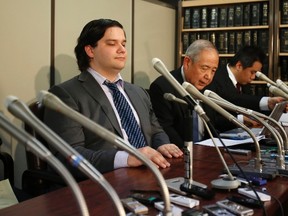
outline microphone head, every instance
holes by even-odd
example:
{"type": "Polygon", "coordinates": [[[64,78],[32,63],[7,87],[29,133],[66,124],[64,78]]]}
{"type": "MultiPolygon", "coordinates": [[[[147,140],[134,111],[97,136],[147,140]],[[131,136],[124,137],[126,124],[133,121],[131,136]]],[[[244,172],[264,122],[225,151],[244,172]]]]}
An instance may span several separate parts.
{"type": "Polygon", "coordinates": [[[190,84],[189,83],[185,81],[185,82],[182,83],[182,86],[185,90],[190,84]]]}
{"type": "Polygon", "coordinates": [[[43,102],[48,95],[49,95],[51,94],[47,91],[43,90],[41,90],[37,96],[38,101],[41,103],[43,103],[43,102]]]}
{"type": "Polygon", "coordinates": [[[204,95],[208,97],[209,97],[209,96],[212,92],[212,91],[207,89],[204,91],[204,95]]]}
{"type": "Polygon", "coordinates": [[[165,98],[163,99],[170,100],[168,101],[173,100],[175,99],[175,96],[170,93],[164,93],[163,97],[165,98]]]}
{"type": "Polygon", "coordinates": [[[156,63],[157,63],[162,61],[158,58],[154,58],[153,57],[152,62],[153,67],[156,63]]]}
{"type": "Polygon", "coordinates": [[[18,101],[19,99],[15,96],[10,95],[8,96],[7,96],[4,103],[6,108],[10,108],[9,107],[14,101],[18,101]]]}
{"type": "Polygon", "coordinates": [[[262,74],[260,71],[257,71],[255,75],[257,75],[255,76],[259,78],[262,74]]]}

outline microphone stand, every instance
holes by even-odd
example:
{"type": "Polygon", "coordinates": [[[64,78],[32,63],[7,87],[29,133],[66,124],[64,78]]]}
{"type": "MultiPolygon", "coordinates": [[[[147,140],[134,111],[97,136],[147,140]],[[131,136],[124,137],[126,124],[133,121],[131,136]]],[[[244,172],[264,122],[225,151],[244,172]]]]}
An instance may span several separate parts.
{"type": "MultiPolygon", "coordinates": [[[[217,145],[216,145],[209,127],[206,121],[206,119],[201,118],[201,119],[211,138],[217,151],[222,162],[227,171],[228,175],[228,176],[220,179],[214,180],[211,183],[214,188],[223,189],[234,189],[239,187],[241,183],[234,177],[232,175],[217,145]]],[[[192,162],[193,158],[192,152],[193,142],[191,141],[185,142],[185,152],[188,151],[189,155],[191,155],[190,157],[186,157],[190,159],[190,164],[185,163],[185,178],[181,183],[180,179],[173,182],[178,182],[178,185],[181,185],[184,180],[187,181],[184,183],[190,184],[194,184],[200,186],[201,183],[194,182],[192,177],[193,171],[193,167],[192,162]],[[190,149],[187,148],[191,145],[190,149]]],[[[193,108],[189,105],[185,116],[185,122],[184,124],[186,125],[185,130],[185,140],[193,140],[192,139],[193,135],[192,124],[193,120],[192,116],[193,108]]],[[[172,101],[188,105],[184,100],[176,98],[173,94],[169,93],[165,93],[164,98],[170,101],[172,101]]],[[[174,186],[170,188],[178,188],[177,185],[173,185],[174,186]]],[[[169,188],[169,184],[167,183],[167,184],[169,188]]],[[[172,181],[170,180],[165,180],[168,181],[172,181]]],[[[184,161],[188,161],[188,159],[184,161]]],[[[204,188],[204,184],[202,187],[204,188]]]]}
{"type": "Polygon", "coordinates": [[[70,118],[77,122],[92,132],[96,134],[102,138],[133,155],[138,159],[142,161],[152,172],[155,176],[161,189],[162,194],[164,203],[164,208],[163,213],[167,216],[172,216],[172,212],[170,200],[169,191],[166,183],[163,177],[158,168],[148,159],[140,152],[123,139],[108,130],[85,116],[69,107],[64,103],[56,96],[51,93],[41,90],[39,96],[38,100],[44,104],[45,106],[70,118]]]}
{"type": "MultiPolygon", "coordinates": [[[[256,115],[240,107],[239,108],[236,106],[232,104],[233,108],[232,106],[222,101],[212,98],[210,98],[212,101],[221,106],[232,111],[237,112],[243,114],[247,116],[251,116],[257,121],[266,127],[271,133],[275,139],[278,147],[278,156],[276,161],[277,163],[277,167],[281,169],[285,168],[284,162],[284,158],[282,148],[282,143],[279,138],[278,132],[276,133],[272,127],[266,122],[264,121],[256,115]]],[[[244,168],[243,171],[249,173],[253,175],[259,175],[264,178],[267,177],[270,179],[275,177],[276,175],[276,171],[271,167],[269,167],[263,166],[263,169],[260,174],[259,171],[254,167],[251,168],[251,165],[248,165],[248,167],[244,168]]],[[[230,171],[233,173],[239,173],[239,170],[232,167],[231,166],[230,171]]],[[[255,162],[252,166],[256,166],[255,162]]]]}
{"type": "Polygon", "coordinates": [[[215,188],[222,189],[226,189],[231,190],[229,189],[234,189],[238,188],[241,184],[241,183],[238,179],[233,176],[227,164],[224,159],[222,154],[217,145],[211,132],[209,127],[205,121],[204,122],[205,127],[208,132],[215,147],[222,162],[227,172],[228,177],[225,177],[211,181],[212,186],[215,188]]]}
{"type": "Polygon", "coordinates": [[[105,179],[101,173],[89,162],[84,158],[53,131],[48,127],[41,121],[32,113],[27,105],[15,97],[10,96],[6,98],[6,103],[8,111],[20,119],[28,124],[36,130],[39,134],[65,157],[69,161],[71,165],[77,168],[81,171],[93,181],[101,185],[103,189],[107,192],[112,200],[113,200],[119,215],[124,216],[125,215],[125,211],[119,197],[116,192],[113,188],[105,179]]]}
{"type": "Polygon", "coordinates": [[[192,115],[194,108],[190,105],[186,103],[188,102],[184,101],[183,101],[188,107],[186,113],[184,117],[184,122],[185,126],[184,135],[185,136],[184,143],[184,177],[179,177],[165,180],[169,189],[173,191],[179,193],[187,195],[186,194],[185,189],[181,191],[181,186],[185,188],[189,188],[189,185],[193,185],[205,189],[207,188],[207,185],[197,182],[193,179],[193,115],[192,115]]]}
{"type": "Polygon", "coordinates": [[[86,204],[85,199],[78,185],[75,180],[69,172],[59,160],[41,143],[36,139],[24,131],[17,127],[13,125],[9,121],[1,111],[0,113],[0,126],[7,132],[14,137],[21,143],[25,145],[32,153],[39,156],[43,160],[47,161],[63,178],[72,191],[76,199],[80,209],[82,215],[89,216],[88,208],[86,204]]]}

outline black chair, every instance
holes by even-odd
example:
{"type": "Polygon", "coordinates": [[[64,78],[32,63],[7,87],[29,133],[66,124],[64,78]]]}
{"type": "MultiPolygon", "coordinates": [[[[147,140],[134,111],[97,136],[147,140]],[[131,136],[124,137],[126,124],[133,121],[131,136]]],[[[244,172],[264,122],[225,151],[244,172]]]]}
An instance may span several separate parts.
{"type": "MultiPolygon", "coordinates": [[[[33,196],[37,196],[51,191],[61,187],[66,186],[66,184],[62,178],[58,175],[49,169],[47,162],[42,160],[36,155],[35,155],[26,149],[27,170],[24,171],[22,177],[22,190],[29,194],[33,196]]],[[[37,101],[30,104],[29,107],[33,114],[41,120],[43,120],[44,112],[44,107],[37,101]]],[[[49,147],[45,140],[31,127],[28,124],[24,123],[25,130],[37,139],[49,149],[49,147]]]]}
{"type": "MultiPolygon", "coordinates": [[[[14,186],[14,162],[10,154],[9,154],[5,152],[1,152],[0,150],[0,160],[2,161],[3,165],[3,172],[4,170],[3,177],[5,179],[9,179],[11,186],[14,186]]],[[[0,147],[2,144],[2,140],[0,137],[0,147]]]]}

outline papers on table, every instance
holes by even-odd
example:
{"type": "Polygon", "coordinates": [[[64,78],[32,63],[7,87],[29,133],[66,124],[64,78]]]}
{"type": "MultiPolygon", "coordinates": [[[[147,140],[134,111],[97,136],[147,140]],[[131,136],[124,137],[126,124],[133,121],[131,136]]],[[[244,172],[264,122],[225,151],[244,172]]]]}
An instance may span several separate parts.
{"type": "Polygon", "coordinates": [[[18,203],[18,201],[11,187],[10,183],[8,179],[6,179],[1,181],[0,182],[0,209],[5,208],[18,203]]]}
{"type": "MultiPolygon", "coordinates": [[[[230,146],[238,145],[243,144],[253,143],[255,142],[251,139],[253,138],[243,139],[225,139],[223,138],[221,139],[227,147],[230,146]]],[[[199,145],[215,147],[214,143],[213,143],[212,139],[208,139],[200,142],[194,143],[199,145]]],[[[218,138],[214,138],[214,140],[217,146],[220,147],[224,147],[218,138]]],[[[256,137],[257,141],[258,141],[264,138],[264,136],[258,136],[256,137]]]]}

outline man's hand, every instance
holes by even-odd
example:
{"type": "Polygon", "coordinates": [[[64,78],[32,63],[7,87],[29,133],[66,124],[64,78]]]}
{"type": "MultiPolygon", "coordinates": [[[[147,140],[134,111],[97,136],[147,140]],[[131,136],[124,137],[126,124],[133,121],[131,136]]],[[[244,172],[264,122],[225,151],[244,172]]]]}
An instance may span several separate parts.
{"type": "MultiPolygon", "coordinates": [[[[165,168],[170,167],[170,163],[165,159],[161,153],[152,148],[148,146],[144,146],[146,147],[140,148],[138,150],[154,163],[158,168],[165,168]]],[[[131,167],[135,167],[139,166],[143,164],[142,162],[132,155],[129,155],[127,161],[128,166],[131,167]]]]}
{"type": "MultiPolygon", "coordinates": [[[[268,100],[268,104],[269,110],[273,110],[276,104],[281,102],[285,100],[284,98],[280,97],[270,97],[268,100]]],[[[288,110],[288,106],[286,106],[286,113],[288,110]]]]}
{"type": "Polygon", "coordinates": [[[176,158],[183,156],[183,152],[174,144],[167,144],[160,146],[157,150],[163,155],[169,158],[175,157],[176,158]]]}
{"type": "Polygon", "coordinates": [[[258,128],[262,127],[262,123],[261,125],[258,121],[253,120],[246,116],[243,117],[244,123],[245,125],[250,128],[258,128]]]}

